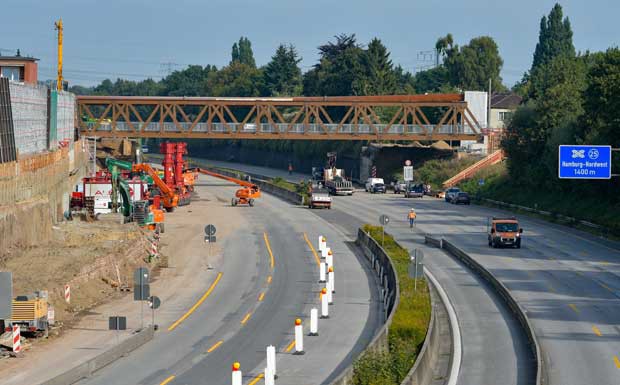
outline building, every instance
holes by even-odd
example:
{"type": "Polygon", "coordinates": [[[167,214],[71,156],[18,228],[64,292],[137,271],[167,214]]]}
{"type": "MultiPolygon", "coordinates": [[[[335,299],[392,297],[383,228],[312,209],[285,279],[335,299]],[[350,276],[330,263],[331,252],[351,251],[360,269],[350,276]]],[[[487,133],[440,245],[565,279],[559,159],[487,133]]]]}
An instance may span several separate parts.
{"type": "Polygon", "coordinates": [[[4,77],[10,80],[30,84],[36,84],[38,80],[38,67],[37,63],[38,59],[30,57],[21,56],[18,49],[16,56],[0,56],[0,77],[4,77]]]}
{"type": "Polygon", "coordinates": [[[514,112],[522,101],[522,97],[512,92],[508,92],[506,93],[493,93],[491,100],[491,112],[489,122],[489,128],[494,129],[504,129],[512,116],[514,112]]]}

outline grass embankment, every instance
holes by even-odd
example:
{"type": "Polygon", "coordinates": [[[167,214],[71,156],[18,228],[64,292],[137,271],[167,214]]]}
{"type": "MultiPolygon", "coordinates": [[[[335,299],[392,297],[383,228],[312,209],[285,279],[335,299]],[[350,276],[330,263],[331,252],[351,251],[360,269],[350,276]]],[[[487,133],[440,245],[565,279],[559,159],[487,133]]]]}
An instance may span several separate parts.
{"type": "MultiPolygon", "coordinates": [[[[444,160],[431,160],[426,162],[420,167],[414,170],[414,180],[431,184],[433,191],[443,189],[443,182],[470,166],[479,160],[479,157],[466,157],[468,158],[444,160]]],[[[398,172],[402,173],[402,169],[398,172]]]]}
{"type": "MultiPolygon", "coordinates": [[[[355,362],[353,383],[357,385],[387,385],[400,384],[413,365],[427,333],[431,315],[431,308],[430,297],[427,284],[424,279],[419,279],[417,283],[417,291],[414,291],[414,280],[408,276],[408,267],[410,260],[408,251],[399,245],[391,235],[385,234],[383,249],[387,252],[393,263],[399,280],[400,297],[399,304],[395,311],[388,335],[389,350],[381,353],[367,352],[355,362]]],[[[365,225],[363,230],[370,233],[371,237],[380,243],[382,238],[381,227],[365,225]]]]}

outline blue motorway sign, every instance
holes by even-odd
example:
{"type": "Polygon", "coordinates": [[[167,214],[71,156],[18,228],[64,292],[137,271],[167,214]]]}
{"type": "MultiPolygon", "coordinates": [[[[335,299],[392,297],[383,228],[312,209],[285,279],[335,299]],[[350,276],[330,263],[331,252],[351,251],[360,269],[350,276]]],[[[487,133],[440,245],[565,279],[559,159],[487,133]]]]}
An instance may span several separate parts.
{"type": "Polygon", "coordinates": [[[611,179],[611,146],[583,145],[559,145],[559,178],[564,179],[611,179]]]}

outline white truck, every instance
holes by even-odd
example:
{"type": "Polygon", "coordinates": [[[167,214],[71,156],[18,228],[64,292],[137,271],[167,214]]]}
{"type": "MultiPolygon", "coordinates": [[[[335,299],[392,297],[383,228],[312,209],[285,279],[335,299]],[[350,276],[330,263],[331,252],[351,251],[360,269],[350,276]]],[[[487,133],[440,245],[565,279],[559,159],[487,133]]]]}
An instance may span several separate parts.
{"type": "Polygon", "coordinates": [[[332,198],[331,198],[328,190],[324,188],[314,188],[311,190],[309,206],[310,209],[319,208],[324,208],[331,209],[332,198]]]}
{"type": "Polygon", "coordinates": [[[330,195],[353,195],[354,191],[353,185],[351,181],[345,179],[344,174],[344,170],[335,168],[325,168],[324,171],[324,180],[325,186],[329,191],[330,195]]]}

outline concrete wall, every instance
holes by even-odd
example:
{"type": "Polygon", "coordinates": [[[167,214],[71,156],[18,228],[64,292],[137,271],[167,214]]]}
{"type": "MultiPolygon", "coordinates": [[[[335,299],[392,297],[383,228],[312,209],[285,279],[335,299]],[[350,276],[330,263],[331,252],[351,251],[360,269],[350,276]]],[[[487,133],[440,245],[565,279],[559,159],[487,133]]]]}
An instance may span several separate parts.
{"type": "Polygon", "coordinates": [[[59,141],[68,140],[73,141],[75,134],[74,135],[75,129],[75,95],[68,92],[60,91],[62,92],[58,92],[57,113],[57,140],[59,141]]]}
{"type": "Polygon", "coordinates": [[[14,133],[17,150],[19,155],[23,155],[36,153],[48,150],[48,87],[36,86],[10,82],[10,92],[12,111],[14,126],[14,133]]]}

